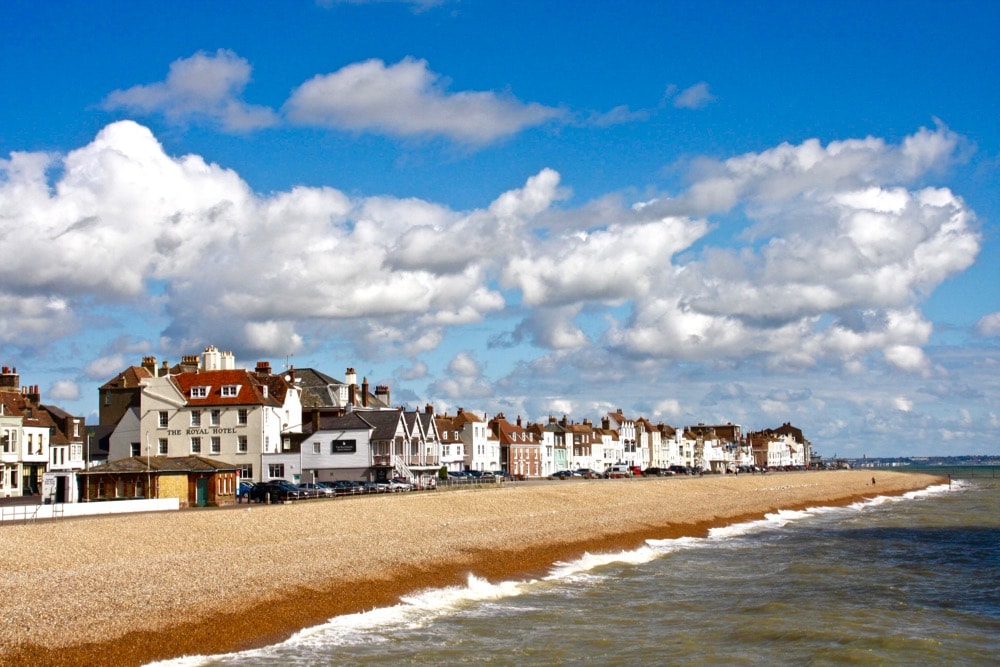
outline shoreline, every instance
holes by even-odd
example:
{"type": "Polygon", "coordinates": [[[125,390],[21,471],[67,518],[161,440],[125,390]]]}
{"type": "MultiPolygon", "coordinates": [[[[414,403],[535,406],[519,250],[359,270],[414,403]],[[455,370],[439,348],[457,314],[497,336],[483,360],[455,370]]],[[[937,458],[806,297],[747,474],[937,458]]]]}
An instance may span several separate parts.
{"type": "Polygon", "coordinates": [[[298,631],[338,616],[396,604],[401,596],[421,590],[466,584],[470,573],[491,581],[530,578],[546,574],[554,564],[590,553],[630,550],[651,539],[706,535],[710,528],[757,519],[774,510],[841,505],[881,495],[897,495],[947,481],[932,475],[877,471],[878,485],[870,486],[871,471],[830,471],[676,479],[559,481],[485,490],[442,491],[281,506],[186,510],[177,514],[69,520],[2,529],[14,553],[3,555],[4,571],[16,575],[0,584],[6,606],[0,644],[0,665],[135,665],[182,656],[226,653],[278,643],[298,631]],[[17,562],[18,546],[63,533],[62,556],[49,568],[17,562]],[[78,590],[56,599],[50,580],[61,564],[71,577],[108,572],[107,580],[80,584],[78,590]],[[48,604],[19,604],[26,591],[37,591],[48,604]],[[130,572],[146,578],[141,587],[131,589],[124,583],[130,572]],[[141,543],[136,537],[158,528],[158,534],[141,543]],[[102,636],[99,641],[79,641],[82,636],[102,636]],[[189,530],[200,536],[186,542],[189,530]],[[68,606],[75,613],[59,617],[68,606]],[[220,547],[212,538],[228,540],[220,547]]]}

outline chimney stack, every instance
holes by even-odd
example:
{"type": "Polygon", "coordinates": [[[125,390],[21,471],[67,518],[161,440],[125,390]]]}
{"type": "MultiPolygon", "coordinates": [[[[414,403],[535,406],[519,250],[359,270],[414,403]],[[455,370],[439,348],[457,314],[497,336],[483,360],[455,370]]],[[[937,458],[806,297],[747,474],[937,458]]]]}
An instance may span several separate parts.
{"type": "Polygon", "coordinates": [[[0,374],[0,390],[10,390],[17,391],[19,388],[19,376],[17,373],[16,366],[14,369],[3,365],[2,370],[2,374],[0,374]]]}
{"type": "Polygon", "coordinates": [[[146,370],[149,374],[155,377],[156,375],[156,369],[157,361],[155,356],[144,356],[142,360],[142,368],[146,370]]]}
{"type": "Polygon", "coordinates": [[[255,374],[260,377],[263,377],[271,375],[271,364],[267,361],[259,361],[256,363],[255,374]]]}
{"type": "Polygon", "coordinates": [[[368,407],[369,384],[366,376],[363,379],[361,390],[361,402],[363,407],[368,407]]]}
{"type": "Polygon", "coordinates": [[[390,406],[390,391],[388,385],[377,385],[375,391],[375,397],[380,401],[386,406],[390,406]]]}

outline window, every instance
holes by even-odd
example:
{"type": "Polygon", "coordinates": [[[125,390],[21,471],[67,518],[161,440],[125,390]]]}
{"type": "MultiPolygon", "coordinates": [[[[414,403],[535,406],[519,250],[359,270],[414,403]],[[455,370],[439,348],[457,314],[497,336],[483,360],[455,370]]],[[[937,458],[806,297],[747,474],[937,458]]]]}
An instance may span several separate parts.
{"type": "Polygon", "coordinates": [[[131,445],[131,456],[136,457],[141,455],[141,450],[140,443],[134,442],[131,445]]]}
{"type": "Polygon", "coordinates": [[[218,409],[213,409],[210,413],[210,422],[212,426],[218,426],[220,423],[221,415],[221,411],[218,409]]]}
{"type": "Polygon", "coordinates": [[[270,479],[283,478],[285,473],[285,468],[284,464],[278,463],[274,464],[269,464],[269,475],[270,479]]]}
{"type": "Polygon", "coordinates": [[[253,464],[244,464],[239,466],[238,467],[238,472],[240,479],[244,479],[249,480],[253,478],[253,464]]]}
{"type": "Polygon", "coordinates": [[[240,385],[223,385],[221,391],[221,395],[224,397],[236,397],[239,393],[240,385]]]}
{"type": "Polygon", "coordinates": [[[237,449],[238,453],[246,453],[248,450],[248,445],[247,436],[243,435],[238,436],[237,449]]]}
{"type": "Polygon", "coordinates": [[[248,410],[244,408],[238,409],[238,425],[246,425],[248,421],[248,410]]]}
{"type": "Polygon", "coordinates": [[[190,413],[190,425],[193,427],[201,427],[201,411],[195,410],[190,413]]]}
{"type": "Polygon", "coordinates": [[[205,398],[208,396],[210,387],[206,386],[196,386],[191,388],[190,392],[191,398],[205,398]]]}
{"type": "Polygon", "coordinates": [[[160,438],[158,441],[158,454],[164,456],[168,455],[168,440],[165,438],[160,438]]]}
{"type": "Polygon", "coordinates": [[[316,454],[321,454],[321,444],[318,440],[313,443],[313,453],[316,454]]]}
{"type": "Polygon", "coordinates": [[[201,438],[196,436],[191,438],[190,443],[190,450],[192,454],[201,454],[201,438]]]}
{"type": "Polygon", "coordinates": [[[210,450],[212,454],[219,454],[221,451],[221,438],[218,436],[212,436],[210,443],[210,450]]]}
{"type": "Polygon", "coordinates": [[[168,426],[168,422],[169,416],[167,411],[159,411],[158,416],[158,424],[159,428],[165,428],[168,426]]]}

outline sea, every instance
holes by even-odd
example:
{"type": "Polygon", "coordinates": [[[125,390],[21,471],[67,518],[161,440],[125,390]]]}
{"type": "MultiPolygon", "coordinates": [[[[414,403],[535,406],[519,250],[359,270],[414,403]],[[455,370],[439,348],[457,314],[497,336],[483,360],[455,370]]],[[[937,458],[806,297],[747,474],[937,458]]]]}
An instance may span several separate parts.
{"type": "Polygon", "coordinates": [[[489,582],[470,573],[465,586],[424,591],[404,597],[398,605],[340,617],[300,632],[280,644],[233,654],[185,657],[155,664],[175,666],[455,665],[464,664],[529,665],[1000,665],[1000,470],[991,467],[927,471],[951,476],[950,482],[901,496],[873,498],[844,507],[815,507],[800,511],[779,511],[762,519],[715,529],[706,537],[651,540],[638,549],[616,553],[588,554],[573,562],[558,563],[542,578],[489,582]]]}

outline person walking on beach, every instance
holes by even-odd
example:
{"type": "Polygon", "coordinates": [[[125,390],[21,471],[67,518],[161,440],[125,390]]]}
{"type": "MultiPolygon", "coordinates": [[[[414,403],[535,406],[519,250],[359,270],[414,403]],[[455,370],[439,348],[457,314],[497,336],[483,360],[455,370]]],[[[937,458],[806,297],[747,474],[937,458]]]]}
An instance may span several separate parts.
{"type": "Polygon", "coordinates": [[[874,476],[872,479],[872,486],[875,486],[876,484],[876,480],[874,476]]]}

